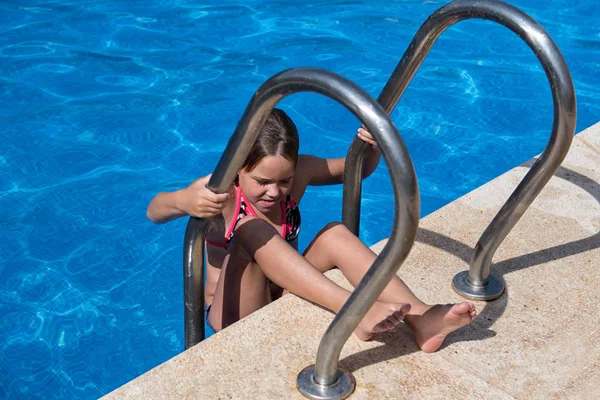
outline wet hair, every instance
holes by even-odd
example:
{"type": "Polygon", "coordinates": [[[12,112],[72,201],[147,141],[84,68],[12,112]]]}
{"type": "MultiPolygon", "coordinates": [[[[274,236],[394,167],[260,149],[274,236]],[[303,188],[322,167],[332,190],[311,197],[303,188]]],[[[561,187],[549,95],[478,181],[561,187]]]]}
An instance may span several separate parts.
{"type": "Polygon", "coordinates": [[[299,143],[299,138],[296,126],[289,116],[281,109],[274,108],[268,116],[264,125],[260,131],[256,140],[250,151],[242,169],[250,173],[265,157],[270,156],[280,155],[296,165],[298,157],[299,143]]]}

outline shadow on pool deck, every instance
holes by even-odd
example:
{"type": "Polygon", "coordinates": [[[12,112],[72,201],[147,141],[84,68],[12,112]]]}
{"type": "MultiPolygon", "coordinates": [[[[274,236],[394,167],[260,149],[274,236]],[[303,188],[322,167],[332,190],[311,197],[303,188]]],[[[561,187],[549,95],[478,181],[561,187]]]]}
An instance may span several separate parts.
{"type": "MultiPolygon", "coordinates": [[[[503,277],[507,274],[523,269],[546,263],[600,248],[600,231],[595,234],[586,238],[577,240],[518,256],[496,263],[492,263],[491,272],[497,276],[503,277]]],[[[468,264],[474,251],[472,247],[451,238],[426,229],[419,229],[416,240],[421,243],[427,244],[448,252],[461,259],[468,264]]],[[[600,205],[600,184],[584,175],[564,167],[559,167],[554,176],[575,184],[593,196],[600,205]]],[[[495,320],[503,314],[506,308],[509,293],[505,293],[500,299],[486,303],[485,308],[478,314],[479,326],[483,328],[492,326],[495,320]]],[[[443,347],[464,339],[455,334],[448,337],[443,347]]],[[[521,166],[529,168],[533,165],[534,159],[521,166]]],[[[491,337],[484,332],[480,332],[481,338],[491,337]]]]}

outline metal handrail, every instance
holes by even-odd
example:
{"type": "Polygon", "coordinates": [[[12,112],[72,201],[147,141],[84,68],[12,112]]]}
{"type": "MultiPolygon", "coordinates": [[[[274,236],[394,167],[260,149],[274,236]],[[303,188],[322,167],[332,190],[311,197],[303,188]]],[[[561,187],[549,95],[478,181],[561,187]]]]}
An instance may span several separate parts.
{"type": "MultiPolygon", "coordinates": [[[[338,371],[337,366],[342,347],[406,258],[414,242],[419,218],[420,206],[417,181],[413,165],[406,147],[393,123],[380,105],[358,86],[336,74],[318,68],[294,68],[276,75],[263,84],[254,95],[227,146],[207,186],[216,193],[225,193],[236,177],[269,113],[278,101],[293,92],[306,91],[316,92],[332,98],[346,107],[361,121],[377,140],[391,176],[395,199],[396,214],[389,242],[333,321],[322,339],[313,373],[313,366],[307,368],[298,376],[298,383],[302,391],[309,396],[313,393],[335,392],[342,388],[349,394],[354,388],[354,379],[349,373],[338,371]]],[[[196,344],[203,338],[203,246],[208,219],[190,218],[186,232],[184,255],[184,271],[186,347],[196,344]]]]}
{"type": "MultiPolygon", "coordinates": [[[[490,273],[491,260],[496,250],[529,206],[537,196],[566,156],[573,138],[576,116],[576,104],[574,88],[567,65],[558,48],[548,34],[535,20],[519,9],[509,4],[495,0],[457,0],[438,9],[421,26],[379,96],[378,101],[387,112],[391,113],[423,61],[442,32],[455,23],[466,19],[479,18],[496,22],[513,31],[529,45],[543,66],[551,87],[554,107],[554,121],[551,136],[547,147],[486,229],[476,245],[470,264],[470,270],[459,273],[453,280],[453,288],[464,297],[479,300],[492,300],[501,296],[505,286],[502,279],[490,273]]],[[[358,234],[360,213],[361,171],[364,152],[368,147],[361,140],[355,139],[352,143],[346,159],[346,165],[342,220],[354,233],[358,234]]]]}

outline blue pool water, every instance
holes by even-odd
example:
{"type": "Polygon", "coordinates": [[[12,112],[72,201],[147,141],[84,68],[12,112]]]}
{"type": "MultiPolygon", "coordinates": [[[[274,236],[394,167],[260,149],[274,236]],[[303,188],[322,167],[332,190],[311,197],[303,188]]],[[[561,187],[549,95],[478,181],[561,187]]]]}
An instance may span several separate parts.
{"type": "MultiPolygon", "coordinates": [[[[213,1],[173,0],[149,1],[67,0],[59,1],[7,0],[0,2],[0,316],[0,398],[64,397],[97,398],[183,351],[182,239],[186,223],[184,219],[158,227],[145,219],[146,206],[156,192],[181,188],[199,176],[211,172],[254,91],[273,74],[294,66],[317,66],[345,75],[376,98],[422,21],[445,2],[435,1],[293,1],[213,1]]],[[[413,157],[421,192],[423,216],[544,150],[552,122],[552,101],[545,75],[529,48],[507,29],[480,20],[458,23],[441,36],[392,115],[413,157]]],[[[558,44],[570,67],[578,96],[578,131],[596,123],[600,114],[600,91],[596,83],[600,62],[600,9],[595,0],[573,1],[514,0],[517,5],[539,21],[558,44]]],[[[333,101],[311,94],[297,94],[287,98],[279,105],[288,111],[300,129],[302,152],[324,156],[344,156],[359,122],[333,101]]],[[[365,183],[361,237],[370,245],[389,235],[392,217],[390,179],[383,164],[365,183]]],[[[303,216],[302,249],[325,222],[340,219],[341,186],[337,187],[310,189],[301,205],[303,216]]]]}

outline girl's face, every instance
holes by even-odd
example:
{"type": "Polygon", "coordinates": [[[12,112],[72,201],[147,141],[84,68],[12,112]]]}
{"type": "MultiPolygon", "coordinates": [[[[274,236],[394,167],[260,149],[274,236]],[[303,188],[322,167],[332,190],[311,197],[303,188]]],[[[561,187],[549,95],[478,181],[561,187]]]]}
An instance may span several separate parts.
{"type": "Polygon", "coordinates": [[[292,186],[295,168],[291,161],[280,155],[267,156],[261,160],[255,168],[250,172],[243,169],[239,172],[239,185],[246,198],[251,202],[254,207],[264,214],[268,214],[275,210],[279,210],[281,199],[284,199],[289,193],[292,186]]]}

